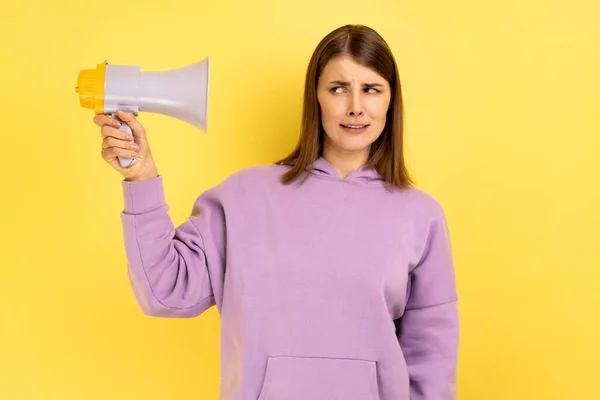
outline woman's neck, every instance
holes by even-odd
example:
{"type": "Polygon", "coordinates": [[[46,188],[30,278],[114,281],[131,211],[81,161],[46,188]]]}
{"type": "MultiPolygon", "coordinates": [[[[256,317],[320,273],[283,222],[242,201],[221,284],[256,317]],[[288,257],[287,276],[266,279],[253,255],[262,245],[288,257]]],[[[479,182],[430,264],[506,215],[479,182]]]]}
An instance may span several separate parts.
{"type": "Polygon", "coordinates": [[[325,146],[323,153],[323,157],[328,163],[332,165],[339,174],[344,179],[353,172],[365,165],[368,160],[369,150],[367,149],[360,152],[344,152],[333,149],[329,146],[325,146]]]}

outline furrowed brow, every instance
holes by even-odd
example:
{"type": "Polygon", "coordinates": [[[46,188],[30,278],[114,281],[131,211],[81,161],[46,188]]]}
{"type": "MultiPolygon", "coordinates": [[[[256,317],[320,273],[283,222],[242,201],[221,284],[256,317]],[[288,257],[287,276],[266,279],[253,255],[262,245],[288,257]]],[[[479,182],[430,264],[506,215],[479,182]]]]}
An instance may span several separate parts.
{"type": "MultiPolygon", "coordinates": [[[[350,86],[350,82],[339,80],[334,80],[336,81],[331,81],[330,84],[333,84],[341,86],[350,86]]],[[[366,87],[381,87],[385,85],[383,85],[379,83],[364,83],[363,86],[366,87]]]]}

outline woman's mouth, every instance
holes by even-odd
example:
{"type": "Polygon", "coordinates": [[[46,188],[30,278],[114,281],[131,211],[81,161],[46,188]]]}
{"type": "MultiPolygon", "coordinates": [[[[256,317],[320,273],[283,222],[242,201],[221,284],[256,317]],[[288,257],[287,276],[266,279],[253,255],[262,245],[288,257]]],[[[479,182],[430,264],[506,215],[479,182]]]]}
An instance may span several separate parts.
{"type": "Polygon", "coordinates": [[[340,124],[340,126],[344,131],[355,134],[362,133],[368,128],[369,124],[364,124],[360,125],[356,124],[340,124]]]}

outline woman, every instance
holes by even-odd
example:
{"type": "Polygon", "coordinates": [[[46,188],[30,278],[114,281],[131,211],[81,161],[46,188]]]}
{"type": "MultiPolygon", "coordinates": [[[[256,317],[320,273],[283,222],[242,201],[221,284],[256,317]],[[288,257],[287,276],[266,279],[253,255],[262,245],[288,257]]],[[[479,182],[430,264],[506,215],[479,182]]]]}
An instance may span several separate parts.
{"type": "Polygon", "coordinates": [[[316,48],[307,70],[301,136],[296,149],[287,158],[271,165],[249,167],[234,174],[197,197],[190,218],[175,229],[167,211],[162,180],[154,163],[143,126],[129,113],[118,115],[132,127],[138,147],[132,148],[115,121],[101,115],[94,118],[103,135],[103,158],[123,175],[124,208],[122,218],[129,275],[134,293],[144,313],[159,317],[195,317],[216,304],[222,322],[221,351],[222,363],[221,400],[372,400],[454,400],[459,327],[454,272],[449,236],[443,209],[432,196],[414,187],[404,165],[402,126],[402,98],[396,63],[385,41],[369,27],[348,25],[329,33],[316,48]],[[137,157],[138,162],[126,170],[120,167],[117,156],[137,157]]]}

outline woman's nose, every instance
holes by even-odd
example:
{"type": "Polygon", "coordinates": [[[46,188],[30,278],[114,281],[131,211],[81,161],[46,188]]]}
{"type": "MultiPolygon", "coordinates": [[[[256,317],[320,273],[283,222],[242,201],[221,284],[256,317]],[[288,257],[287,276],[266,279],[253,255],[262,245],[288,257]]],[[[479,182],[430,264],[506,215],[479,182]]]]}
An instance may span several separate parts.
{"type": "Polygon", "coordinates": [[[349,109],[349,115],[352,116],[362,115],[363,111],[361,103],[361,93],[353,93],[350,100],[349,109]]]}

